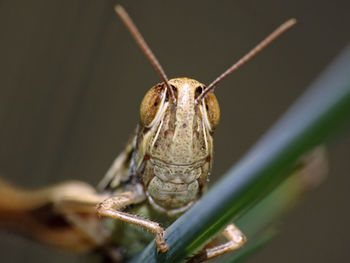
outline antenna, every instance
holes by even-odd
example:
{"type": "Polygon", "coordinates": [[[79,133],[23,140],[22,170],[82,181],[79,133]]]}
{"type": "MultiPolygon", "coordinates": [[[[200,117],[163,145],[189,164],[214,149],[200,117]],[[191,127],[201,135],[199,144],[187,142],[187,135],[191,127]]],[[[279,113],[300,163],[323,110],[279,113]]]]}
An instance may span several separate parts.
{"type": "Polygon", "coordinates": [[[116,5],[115,7],[115,11],[131,34],[139,46],[151,63],[155,69],[158,73],[165,84],[170,94],[174,101],[176,100],[174,93],[171,87],[167,77],[162,67],[157,59],[145,41],[141,34],[132,20],[128,14],[125,10],[121,5],[116,5]]]}
{"type": "Polygon", "coordinates": [[[296,19],[292,18],[281,25],[276,29],[262,41],[257,45],[249,52],[234,64],[217,78],[197,97],[196,102],[197,103],[207,95],[210,91],[214,89],[216,85],[229,75],[240,67],[257,54],[279,36],[291,27],[296,23],[296,19]]]}

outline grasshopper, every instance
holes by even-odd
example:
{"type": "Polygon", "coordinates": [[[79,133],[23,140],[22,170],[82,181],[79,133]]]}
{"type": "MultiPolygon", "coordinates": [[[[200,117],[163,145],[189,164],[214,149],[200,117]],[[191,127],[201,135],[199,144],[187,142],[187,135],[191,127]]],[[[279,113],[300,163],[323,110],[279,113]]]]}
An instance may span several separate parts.
{"type": "MultiPolygon", "coordinates": [[[[6,221],[9,226],[14,226],[44,242],[67,250],[86,251],[101,248],[111,257],[114,262],[118,262],[138,252],[155,237],[155,241],[158,252],[165,253],[168,249],[163,230],[188,209],[205,193],[207,180],[213,163],[213,133],[220,121],[220,110],[218,102],[213,92],[215,87],[225,78],[255,55],[281,34],[296,23],[295,19],[291,19],[281,25],[247,54],[207,86],[193,79],[181,78],[168,79],[161,66],[125,10],[119,5],[114,9],[161,77],[162,82],[151,88],[143,98],[140,108],[140,122],[134,135],[125,149],[116,159],[98,186],[98,190],[82,182],[71,181],[40,190],[28,191],[18,189],[4,182],[0,183],[0,193],[9,197],[0,204],[0,213],[1,221],[6,221]]],[[[228,242],[220,245],[209,245],[191,259],[192,262],[201,262],[240,248],[246,241],[245,235],[233,224],[229,224],[222,233],[228,242]]]]}

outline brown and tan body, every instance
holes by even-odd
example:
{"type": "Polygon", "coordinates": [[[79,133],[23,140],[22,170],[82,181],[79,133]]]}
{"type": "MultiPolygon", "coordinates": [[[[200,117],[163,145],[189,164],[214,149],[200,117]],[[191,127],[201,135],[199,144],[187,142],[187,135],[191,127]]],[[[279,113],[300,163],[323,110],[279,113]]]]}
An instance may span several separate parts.
{"type": "MultiPolygon", "coordinates": [[[[28,192],[0,183],[0,194],[18,197],[17,210],[6,202],[0,202],[0,221],[6,217],[1,217],[2,211],[6,215],[16,214],[18,222],[28,222],[37,226],[36,230],[26,232],[38,239],[64,249],[89,250],[101,248],[110,255],[114,262],[119,262],[124,258],[118,247],[126,248],[126,257],[138,252],[155,236],[157,251],[166,252],[168,247],[164,238],[164,227],[166,227],[195,203],[205,191],[207,179],[211,169],[213,157],[213,133],[220,120],[220,108],[213,92],[216,85],[295,23],[294,18],[284,23],[240,60],[232,66],[207,87],[198,81],[187,78],[177,78],[168,80],[162,68],[128,15],[121,6],[117,6],[116,11],[150,61],[158,72],[162,81],[147,92],[140,106],[140,121],[135,134],[126,148],[117,158],[99,185],[99,191],[85,184],[70,182],[43,190],[28,192]],[[57,231],[46,218],[56,218],[62,225],[62,231],[57,231]],[[101,220],[98,216],[107,218],[101,220]]],[[[227,239],[226,243],[213,247],[207,247],[193,258],[193,262],[200,262],[237,249],[245,243],[245,237],[234,224],[229,224],[222,233],[227,239]]]]}
{"type": "MultiPolygon", "coordinates": [[[[122,154],[117,159],[100,184],[101,191],[108,192],[112,196],[118,193],[130,190],[137,193],[138,205],[132,211],[147,217],[156,217],[159,224],[165,227],[192,206],[204,192],[208,175],[211,169],[213,152],[213,141],[212,134],[219,121],[220,112],[218,103],[214,94],[210,94],[200,103],[196,103],[196,98],[206,89],[204,85],[195,80],[187,78],[177,78],[169,81],[175,95],[175,100],[171,99],[170,94],[164,84],[158,84],[149,90],[142,101],[140,109],[140,121],[135,136],[122,154]]],[[[166,250],[162,236],[159,242],[159,250],[166,250]]],[[[129,230],[123,229],[123,236],[129,230]]],[[[164,232],[161,228],[155,231],[164,232]]],[[[147,229],[147,224],[143,227],[147,229]]],[[[119,240],[124,245],[123,241],[119,240]]]]}
{"type": "Polygon", "coordinates": [[[135,176],[136,181],[142,185],[148,200],[154,209],[170,215],[180,214],[188,209],[201,195],[205,187],[208,174],[211,168],[213,151],[213,144],[212,133],[219,120],[219,107],[215,95],[211,94],[199,104],[195,104],[195,98],[204,90],[204,85],[195,80],[186,78],[177,78],[169,81],[176,95],[176,104],[171,100],[164,85],[159,84],[152,88],[145,96],[140,108],[141,122],[137,129],[137,133],[131,143],[133,144],[130,163],[134,163],[127,172],[120,173],[118,166],[115,171],[111,170],[104,181],[108,182],[106,187],[112,190],[118,187],[119,181],[127,181],[126,177],[135,176]]]}

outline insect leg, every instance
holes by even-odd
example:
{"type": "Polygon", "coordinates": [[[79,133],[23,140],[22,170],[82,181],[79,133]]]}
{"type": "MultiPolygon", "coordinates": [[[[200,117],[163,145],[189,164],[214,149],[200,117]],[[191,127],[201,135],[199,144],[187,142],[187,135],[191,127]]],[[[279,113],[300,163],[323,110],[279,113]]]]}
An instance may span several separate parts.
{"type": "Polygon", "coordinates": [[[95,205],[106,198],[98,196],[93,187],[85,183],[77,181],[70,181],[47,187],[41,189],[31,190],[19,188],[1,179],[0,180],[0,196],[4,198],[0,198],[0,222],[1,226],[18,231],[39,241],[63,249],[71,251],[87,251],[97,248],[97,242],[88,235],[74,224],[70,218],[75,214],[80,217],[86,226],[101,225],[101,224],[95,212],[95,205]],[[81,200],[85,201],[85,205],[79,205],[78,199],[79,195],[81,200]],[[75,203],[73,207],[72,203],[73,199],[75,203]],[[86,202],[88,199],[89,205],[86,202]]]}
{"type": "Polygon", "coordinates": [[[233,224],[229,224],[224,230],[221,234],[227,238],[228,242],[225,243],[217,246],[205,248],[198,254],[191,258],[188,262],[189,263],[197,263],[201,262],[217,257],[226,253],[231,252],[238,249],[244,245],[246,241],[246,237],[245,236],[238,227],[233,224]]]}
{"type": "Polygon", "coordinates": [[[95,206],[103,200],[105,199],[105,197],[93,192],[77,192],[75,193],[63,194],[57,197],[53,204],[56,212],[62,214],[70,224],[83,234],[99,247],[105,244],[108,238],[108,234],[103,228],[102,224],[98,219],[95,214],[95,206]]]}
{"type": "Polygon", "coordinates": [[[108,243],[110,236],[106,229],[104,228],[96,214],[96,205],[102,202],[107,197],[97,193],[92,189],[80,189],[84,191],[73,193],[70,191],[60,194],[56,198],[54,205],[55,209],[58,213],[63,214],[66,220],[78,231],[92,242],[94,243],[96,248],[98,247],[107,253],[113,262],[121,262],[123,258],[121,251],[116,248],[109,245],[108,243]]]}
{"type": "Polygon", "coordinates": [[[135,146],[137,141],[138,127],[136,128],[135,134],[129,141],[124,151],[120,153],[111,166],[99,184],[97,188],[101,191],[112,190],[118,187],[120,183],[124,181],[124,182],[128,180],[131,173],[130,169],[133,155],[135,146]]]}
{"type": "Polygon", "coordinates": [[[143,192],[135,190],[122,193],[107,199],[98,205],[97,210],[97,214],[100,216],[108,217],[124,221],[125,222],[139,226],[155,234],[156,236],[155,240],[156,244],[158,250],[162,252],[167,252],[168,247],[164,239],[164,229],[157,223],[137,216],[119,211],[117,211],[131,204],[139,203],[145,199],[143,192]]]}

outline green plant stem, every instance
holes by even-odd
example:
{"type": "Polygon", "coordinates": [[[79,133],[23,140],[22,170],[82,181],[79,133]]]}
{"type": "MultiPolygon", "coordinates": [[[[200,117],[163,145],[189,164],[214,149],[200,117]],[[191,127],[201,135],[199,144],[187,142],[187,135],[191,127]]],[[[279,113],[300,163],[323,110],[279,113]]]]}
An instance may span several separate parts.
{"type": "Polygon", "coordinates": [[[350,48],[347,48],[335,62],[322,74],[290,109],[248,153],[192,208],[167,229],[165,238],[169,246],[167,253],[157,253],[153,242],[139,255],[132,260],[132,262],[179,262],[202,246],[232,220],[235,220],[261,199],[288,176],[288,171],[302,154],[323,142],[343,124],[349,120],[350,112],[350,48]]]}

